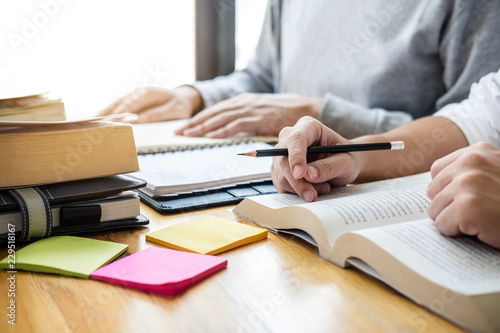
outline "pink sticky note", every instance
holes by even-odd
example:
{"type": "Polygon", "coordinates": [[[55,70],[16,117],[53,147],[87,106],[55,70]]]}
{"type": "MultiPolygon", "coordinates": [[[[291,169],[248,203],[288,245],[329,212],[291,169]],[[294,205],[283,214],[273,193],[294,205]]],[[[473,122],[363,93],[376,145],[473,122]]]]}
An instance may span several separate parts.
{"type": "Polygon", "coordinates": [[[93,272],[90,276],[91,279],[100,280],[115,284],[159,294],[171,297],[193,285],[205,278],[227,266],[227,259],[214,256],[180,251],[161,248],[151,247],[116,261],[93,272]]]}

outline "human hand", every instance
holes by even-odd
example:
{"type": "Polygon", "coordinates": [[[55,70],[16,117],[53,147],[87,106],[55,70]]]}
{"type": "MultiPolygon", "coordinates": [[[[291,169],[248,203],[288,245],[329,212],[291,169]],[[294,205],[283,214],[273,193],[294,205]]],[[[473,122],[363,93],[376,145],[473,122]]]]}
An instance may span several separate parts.
{"type": "Polygon", "coordinates": [[[187,118],[202,108],[202,99],[200,94],[195,88],[188,86],[183,86],[170,90],[157,87],[143,87],[137,88],[129,94],[117,100],[105,109],[99,113],[99,116],[111,115],[121,113],[138,113],[138,123],[162,121],[187,118]]]}
{"type": "Polygon", "coordinates": [[[305,117],[300,119],[294,127],[286,127],[279,133],[279,141],[276,147],[287,147],[289,152],[288,157],[274,157],[271,170],[274,185],[279,192],[286,192],[297,193],[307,202],[315,201],[318,194],[328,194],[332,186],[341,186],[352,182],[357,176],[360,170],[356,155],[351,153],[346,153],[315,155],[305,156],[308,146],[319,146],[345,144],[351,144],[349,140],[345,139],[324,125],[319,121],[310,117],[305,117]]]}
{"type": "Polygon", "coordinates": [[[500,249],[500,150],[491,144],[482,142],[456,151],[436,161],[431,168],[431,174],[433,179],[428,188],[428,194],[432,201],[428,209],[429,215],[435,222],[436,228],[442,233],[449,236],[454,236],[463,234],[474,236],[485,243],[500,249]]]}
{"type": "Polygon", "coordinates": [[[244,93],[235,97],[225,100],[205,109],[192,118],[189,122],[175,132],[176,134],[190,136],[205,136],[213,138],[219,138],[233,136],[238,133],[243,132],[248,135],[258,135],[277,136],[282,128],[294,125],[302,116],[311,116],[317,119],[323,99],[289,94],[266,94],[244,93]]]}

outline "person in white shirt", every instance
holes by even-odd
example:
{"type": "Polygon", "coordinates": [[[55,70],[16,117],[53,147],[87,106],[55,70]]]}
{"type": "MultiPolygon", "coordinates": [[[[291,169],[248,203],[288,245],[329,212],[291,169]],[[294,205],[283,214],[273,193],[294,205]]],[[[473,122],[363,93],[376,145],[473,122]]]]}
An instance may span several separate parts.
{"type": "Polygon", "coordinates": [[[350,183],[362,182],[407,175],[431,170],[432,180],[428,188],[428,194],[431,200],[429,215],[435,222],[437,229],[449,236],[464,234],[471,235],[492,246],[500,249],[500,71],[485,76],[471,87],[468,99],[458,103],[447,105],[432,116],[422,118],[382,134],[364,136],[351,140],[347,140],[315,119],[308,117],[301,118],[294,127],[284,128],[280,133],[278,147],[288,147],[289,157],[275,157],[272,166],[273,182],[278,191],[297,193],[308,202],[316,200],[318,195],[328,193],[332,186],[340,186],[350,183]],[[404,140],[405,150],[332,154],[312,160],[305,153],[308,146],[392,141],[404,140]]]}

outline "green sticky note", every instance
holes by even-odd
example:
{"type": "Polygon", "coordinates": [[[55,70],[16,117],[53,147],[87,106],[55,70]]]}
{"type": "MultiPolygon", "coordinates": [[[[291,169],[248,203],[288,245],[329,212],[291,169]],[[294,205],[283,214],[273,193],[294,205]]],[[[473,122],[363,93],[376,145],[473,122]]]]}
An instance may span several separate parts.
{"type": "Polygon", "coordinates": [[[12,257],[4,258],[0,263],[0,269],[4,269],[13,271],[18,270],[58,274],[88,279],[90,274],[102,266],[109,263],[128,250],[128,245],[117,243],[86,238],[70,236],[57,236],[39,240],[15,252],[15,263],[12,268],[11,263],[12,257]]]}
{"type": "Polygon", "coordinates": [[[151,233],[146,235],[146,240],[178,250],[214,255],[252,242],[267,238],[267,230],[216,217],[208,216],[186,222],[180,223],[151,233]]]}

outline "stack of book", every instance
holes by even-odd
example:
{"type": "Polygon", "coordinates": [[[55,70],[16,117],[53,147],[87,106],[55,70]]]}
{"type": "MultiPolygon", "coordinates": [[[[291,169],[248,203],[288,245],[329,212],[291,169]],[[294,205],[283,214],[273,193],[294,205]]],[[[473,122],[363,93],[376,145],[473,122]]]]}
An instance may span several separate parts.
{"type": "Polygon", "coordinates": [[[0,96],[0,121],[64,121],[66,118],[64,104],[60,98],[55,97],[49,93],[42,93],[22,96],[2,98],[0,96]]]}
{"type": "Polygon", "coordinates": [[[0,241],[5,240],[13,230],[20,241],[46,237],[51,235],[84,232],[147,224],[148,220],[139,212],[139,199],[132,190],[145,186],[146,182],[123,174],[139,170],[132,129],[130,125],[102,121],[92,119],[84,121],[42,122],[0,121],[0,150],[3,154],[0,163],[0,241]]]}

